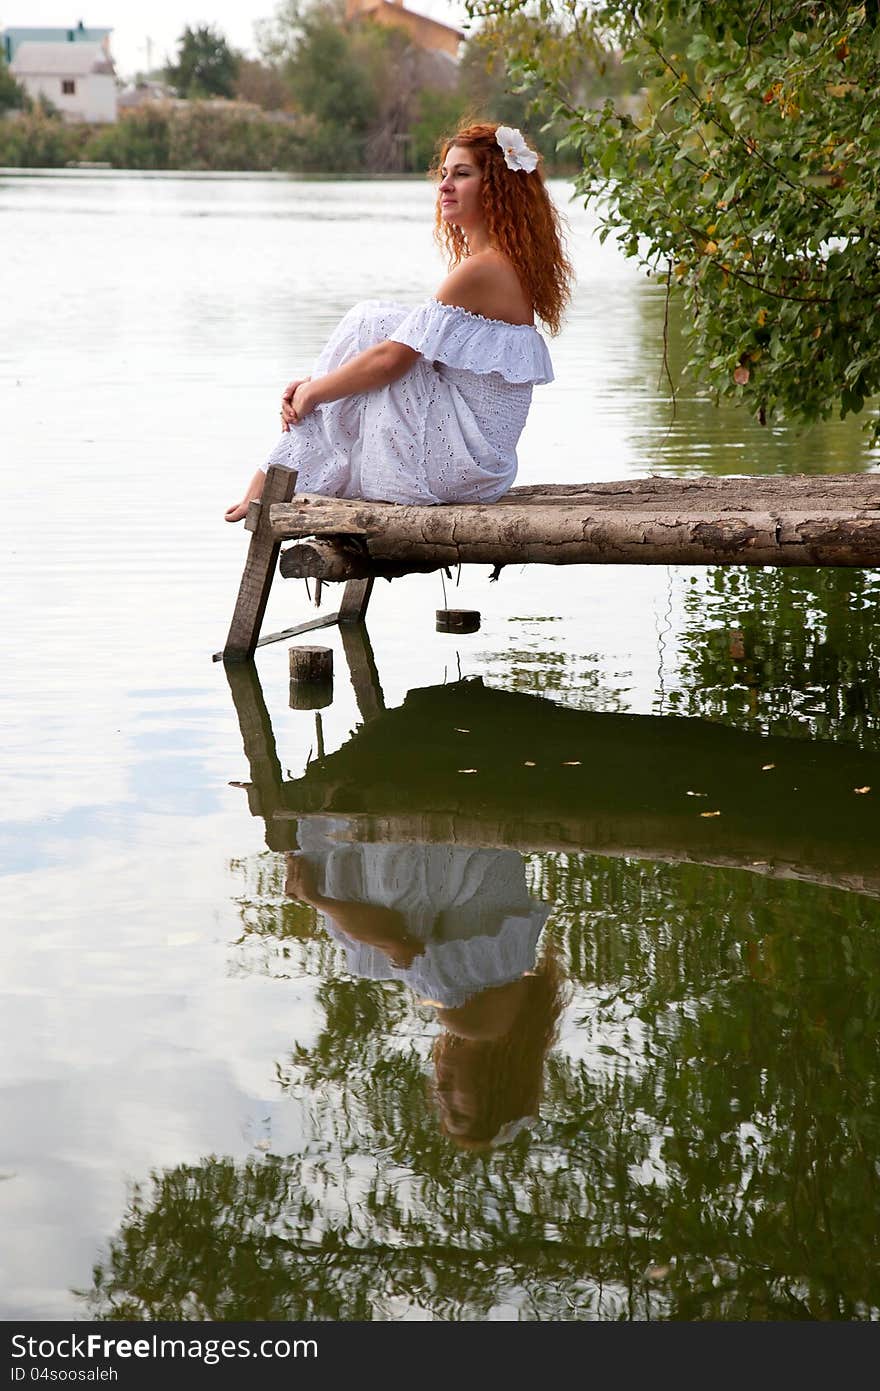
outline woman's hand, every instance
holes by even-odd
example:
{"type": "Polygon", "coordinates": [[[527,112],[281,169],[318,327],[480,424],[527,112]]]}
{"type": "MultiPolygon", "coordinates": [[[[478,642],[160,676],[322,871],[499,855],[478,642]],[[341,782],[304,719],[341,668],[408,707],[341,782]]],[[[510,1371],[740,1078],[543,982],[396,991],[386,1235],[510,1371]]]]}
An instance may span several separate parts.
{"type": "Polygon", "coordinates": [[[310,862],[301,855],[294,852],[288,852],[286,858],[286,878],[284,891],[287,896],[304,903],[312,903],[317,896],[317,882],[314,869],[310,862]]]}
{"type": "Polygon", "coordinates": [[[289,410],[292,418],[291,423],[296,424],[300,423],[304,417],[312,411],[318,403],[315,386],[309,380],[302,383],[296,388],[289,406],[289,410]]]}
{"type": "MultiPolygon", "coordinates": [[[[311,380],[311,376],[301,379],[297,379],[288,384],[283,392],[281,412],[283,431],[288,431],[290,425],[297,423],[307,411],[302,411],[299,415],[292,404],[298,390],[311,380]]],[[[310,411],[314,406],[309,406],[310,411]]]]}

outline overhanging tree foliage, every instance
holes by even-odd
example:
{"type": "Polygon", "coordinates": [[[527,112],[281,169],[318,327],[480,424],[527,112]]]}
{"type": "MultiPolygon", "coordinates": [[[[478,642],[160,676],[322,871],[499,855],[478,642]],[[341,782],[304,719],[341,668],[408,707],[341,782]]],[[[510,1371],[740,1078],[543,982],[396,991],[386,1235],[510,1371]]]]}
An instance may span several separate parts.
{"type": "MultiPolygon", "coordinates": [[[[541,14],[568,14],[568,41],[554,49],[511,51],[511,65],[524,82],[542,81],[553,100],[553,115],[569,121],[563,146],[576,152],[583,167],[577,191],[601,207],[602,235],[619,234],[623,251],[665,277],[670,293],[683,293],[692,331],[690,367],[719,393],[743,399],[763,423],[774,415],[809,422],[862,411],[880,389],[880,113],[875,96],[880,72],[879,2],[815,4],[789,0],[658,0],[654,3],[539,0],[541,14]],[[616,44],[643,84],[640,103],[607,101],[589,110],[566,83],[579,53],[597,43],[616,44]]],[[[528,0],[470,1],[471,14],[484,16],[533,8],[528,0]]],[[[880,440],[880,419],[875,412],[869,426],[880,440]]]]}

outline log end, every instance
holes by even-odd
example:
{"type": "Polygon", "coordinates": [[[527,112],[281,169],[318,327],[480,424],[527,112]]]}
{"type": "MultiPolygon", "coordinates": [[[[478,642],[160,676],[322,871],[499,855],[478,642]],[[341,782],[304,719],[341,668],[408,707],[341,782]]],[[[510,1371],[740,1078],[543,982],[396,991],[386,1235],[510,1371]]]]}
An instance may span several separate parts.
{"type": "Polygon", "coordinates": [[[457,609],[437,609],[436,614],[436,628],[437,632],[469,633],[479,630],[480,624],[480,611],[457,609]]]}

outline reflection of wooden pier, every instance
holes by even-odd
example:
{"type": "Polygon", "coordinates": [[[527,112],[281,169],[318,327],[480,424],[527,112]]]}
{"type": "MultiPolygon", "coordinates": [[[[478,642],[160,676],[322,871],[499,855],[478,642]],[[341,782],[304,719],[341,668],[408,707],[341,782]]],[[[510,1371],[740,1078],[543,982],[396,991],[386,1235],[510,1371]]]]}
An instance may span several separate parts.
{"type": "Polygon", "coordinates": [[[295,472],[271,468],[261,502],[252,502],[245,523],[252,536],[233,619],[222,656],[225,661],[246,660],[261,644],[334,623],[344,626],[363,619],[375,577],[390,579],[467,563],[488,564],[498,571],[509,563],[880,567],[880,474],[628,479],[612,483],[514,488],[496,504],[419,507],[295,494],[295,472]],[[281,555],[282,576],[345,583],[339,611],[261,639],[260,628],[283,540],[296,542],[281,555]]]}
{"type": "Polygon", "coordinates": [[[792,878],[880,898],[880,756],[850,746],[761,736],[690,719],[579,712],[536,696],[490,689],[477,679],[411,691],[400,708],[385,710],[365,634],[361,627],[348,633],[346,647],[364,724],[344,747],[310,764],[302,778],[284,781],[254,664],[227,666],[251,774],[249,809],[265,820],[267,845],[275,851],[296,848],[297,819],[305,815],[344,818],[357,840],[462,844],[587,853],[741,869],[769,877],[792,878]]]}

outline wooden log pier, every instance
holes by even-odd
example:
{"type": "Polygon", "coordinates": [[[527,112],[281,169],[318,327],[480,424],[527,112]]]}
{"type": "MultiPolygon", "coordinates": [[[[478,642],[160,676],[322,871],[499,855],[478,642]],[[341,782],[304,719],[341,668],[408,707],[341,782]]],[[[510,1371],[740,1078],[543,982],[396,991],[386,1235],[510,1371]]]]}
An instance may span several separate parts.
{"type": "Polygon", "coordinates": [[[493,565],[495,579],[506,564],[613,564],[880,567],[880,473],[864,474],[639,478],[608,482],[515,487],[497,503],[415,506],[294,493],[295,474],[274,467],[269,472],[262,502],[252,503],[245,524],[253,534],[239,597],[222,659],[247,660],[257,645],[315,627],[356,622],[363,619],[373,582],[470,563],[493,565]],[[282,541],[297,543],[280,553],[281,576],[345,583],[340,611],[260,640],[258,632],[282,541]]]}

